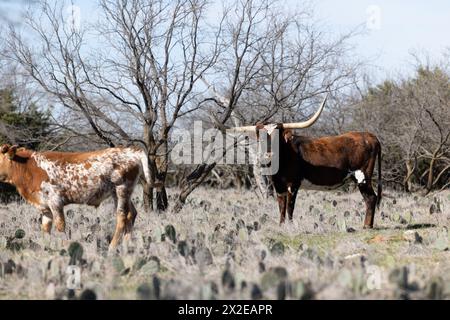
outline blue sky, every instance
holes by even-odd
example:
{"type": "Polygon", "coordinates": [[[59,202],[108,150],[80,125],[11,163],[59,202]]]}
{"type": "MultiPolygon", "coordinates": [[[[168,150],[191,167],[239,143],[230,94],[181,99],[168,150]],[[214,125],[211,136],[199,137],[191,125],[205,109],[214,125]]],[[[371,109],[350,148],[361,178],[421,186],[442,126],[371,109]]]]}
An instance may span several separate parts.
{"type": "Polygon", "coordinates": [[[381,67],[383,74],[394,74],[399,71],[411,70],[411,66],[408,62],[412,61],[409,52],[426,50],[432,58],[439,58],[446,49],[450,47],[450,38],[447,33],[450,28],[450,1],[434,0],[423,1],[419,0],[386,0],[382,1],[352,0],[335,1],[331,0],[314,0],[314,4],[319,17],[338,30],[346,30],[358,24],[365,24],[369,15],[367,11],[369,7],[375,6],[379,7],[380,19],[379,29],[369,30],[367,34],[357,38],[358,52],[365,57],[375,58],[374,63],[381,67]]]}
{"type": "MultiPolygon", "coordinates": [[[[345,32],[357,26],[366,26],[368,20],[371,27],[366,33],[354,39],[357,54],[368,59],[379,68],[377,72],[377,77],[394,76],[399,72],[411,72],[411,51],[427,51],[432,58],[439,58],[446,48],[450,48],[450,38],[447,33],[450,29],[450,1],[436,0],[423,1],[419,0],[332,0],[309,0],[315,12],[315,18],[328,27],[328,31],[333,33],[345,32]]],[[[92,20],[96,16],[95,1],[83,0],[74,0],[75,4],[81,7],[81,20],[92,20]]],[[[7,4],[0,2],[0,14],[10,16],[17,7],[14,1],[7,4]]],[[[283,0],[287,11],[305,2],[296,0],[283,0]]]]}

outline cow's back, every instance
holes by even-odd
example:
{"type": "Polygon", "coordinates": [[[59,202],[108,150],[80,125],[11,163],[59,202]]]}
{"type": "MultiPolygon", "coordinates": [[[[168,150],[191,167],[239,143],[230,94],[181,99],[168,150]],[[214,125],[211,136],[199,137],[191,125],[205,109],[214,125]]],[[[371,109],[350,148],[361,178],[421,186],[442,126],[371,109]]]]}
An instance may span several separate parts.
{"type": "Polygon", "coordinates": [[[38,165],[47,173],[50,181],[42,183],[42,189],[43,197],[48,200],[57,199],[66,203],[76,203],[94,205],[99,205],[102,201],[113,193],[116,186],[126,184],[131,188],[133,188],[141,171],[141,166],[139,150],[132,148],[111,148],[92,152],[71,153],[51,152],[35,153],[34,156],[38,165]]]}
{"type": "Polygon", "coordinates": [[[368,160],[369,155],[377,152],[379,145],[378,139],[373,134],[366,132],[350,132],[341,135],[324,137],[314,139],[300,140],[296,147],[300,150],[302,159],[312,166],[325,167],[347,170],[355,170],[368,160]]]}

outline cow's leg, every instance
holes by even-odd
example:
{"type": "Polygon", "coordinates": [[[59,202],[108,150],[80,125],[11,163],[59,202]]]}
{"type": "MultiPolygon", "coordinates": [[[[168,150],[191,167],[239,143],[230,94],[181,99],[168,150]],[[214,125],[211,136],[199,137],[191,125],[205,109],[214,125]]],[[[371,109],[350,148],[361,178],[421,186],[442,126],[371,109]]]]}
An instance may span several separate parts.
{"type": "Polygon", "coordinates": [[[130,193],[127,186],[120,185],[116,187],[117,206],[116,213],[116,229],[110,244],[110,250],[116,248],[123,236],[127,231],[128,225],[127,221],[130,205],[130,193]]]}
{"type": "Polygon", "coordinates": [[[370,181],[366,182],[367,183],[358,184],[359,189],[364,199],[366,206],[366,212],[364,224],[364,228],[373,228],[374,220],[374,216],[377,197],[371,185],[370,181]]]}
{"type": "Polygon", "coordinates": [[[65,225],[66,227],[65,221],[64,210],[62,206],[56,206],[51,208],[56,229],[60,232],[65,233],[65,225]]]}
{"type": "Polygon", "coordinates": [[[130,209],[129,212],[128,217],[127,217],[131,228],[133,227],[137,216],[137,211],[133,203],[130,201],[129,205],[130,209]]]}
{"type": "Polygon", "coordinates": [[[112,195],[114,210],[114,212],[117,212],[118,202],[117,194],[114,192],[113,191],[112,195]]]}
{"type": "Polygon", "coordinates": [[[372,187],[372,177],[375,165],[376,158],[376,154],[373,154],[368,161],[366,166],[360,170],[363,174],[359,176],[359,182],[357,179],[358,187],[364,199],[366,206],[366,212],[364,224],[364,228],[373,228],[374,220],[375,209],[377,200],[377,196],[374,191],[372,187]]]}
{"type": "Polygon", "coordinates": [[[121,240],[126,227],[126,217],[127,219],[126,213],[120,210],[118,210],[116,214],[117,214],[116,221],[116,226],[114,234],[109,247],[112,249],[116,248],[118,244],[121,240]]]}
{"type": "Polygon", "coordinates": [[[281,194],[277,193],[277,200],[279,205],[280,217],[280,225],[284,223],[285,222],[286,212],[287,198],[287,194],[285,193],[281,194]]]}
{"type": "Polygon", "coordinates": [[[135,220],[137,215],[137,211],[134,206],[130,199],[128,207],[129,208],[127,216],[124,239],[126,240],[130,240],[131,236],[131,232],[133,228],[135,220]]]}
{"type": "Polygon", "coordinates": [[[295,203],[298,190],[298,187],[290,187],[288,188],[287,201],[287,207],[288,217],[291,222],[293,219],[293,212],[295,207],[295,203]]]}
{"type": "Polygon", "coordinates": [[[50,234],[51,232],[53,220],[53,216],[51,211],[47,209],[41,211],[41,229],[42,231],[47,233],[50,234]]]}

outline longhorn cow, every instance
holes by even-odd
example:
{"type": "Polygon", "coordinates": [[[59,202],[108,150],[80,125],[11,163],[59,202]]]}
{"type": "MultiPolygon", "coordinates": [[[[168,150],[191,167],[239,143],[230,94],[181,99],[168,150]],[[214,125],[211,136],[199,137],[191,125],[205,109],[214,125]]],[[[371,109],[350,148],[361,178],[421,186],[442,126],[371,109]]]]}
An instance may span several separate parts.
{"type": "Polygon", "coordinates": [[[122,147],[86,152],[71,153],[67,152],[37,152],[16,146],[4,145],[0,149],[0,181],[14,185],[22,196],[30,203],[41,211],[42,227],[43,232],[50,233],[54,222],[58,232],[65,232],[65,225],[64,206],[70,204],[84,204],[97,207],[108,197],[113,197],[117,218],[116,229],[110,244],[110,250],[114,249],[123,237],[129,238],[136,218],[137,212],[131,200],[131,196],[140,176],[144,174],[146,180],[150,183],[150,176],[147,157],[144,151],[135,147],[126,148],[122,147]]]}
{"type": "Polygon", "coordinates": [[[292,130],[310,127],[317,121],[324,108],[327,97],[325,98],[317,111],[308,121],[296,123],[281,123],[273,125],[258,124],[254,126],[236,127],[232,130],[236,132],[256,132],[258,136],[265,133],[269,135],[273,134],[275,128],[279,130],[278,150],[271,150],[272,157],[278,157],[279,165],[279,170],[270,177],[277,195],[280,214],[280,224],[284,223],[287,211],[289,220],[293,220],[293,214],[297,193],[300,187],[305,184],[332,189],[343,184],[348,177],[356,182],[365,202],[366,210],[364,228],[373,228],[375,207],[380,205],[382,191],[381,180],[381,144],[374,134],[367,132],[350,132],[340,135],[315,138],[293,134],[292,130]],[[378,189],[376,195],[372,186],[372,177],[377,157],[378,157],[378,189]]]}

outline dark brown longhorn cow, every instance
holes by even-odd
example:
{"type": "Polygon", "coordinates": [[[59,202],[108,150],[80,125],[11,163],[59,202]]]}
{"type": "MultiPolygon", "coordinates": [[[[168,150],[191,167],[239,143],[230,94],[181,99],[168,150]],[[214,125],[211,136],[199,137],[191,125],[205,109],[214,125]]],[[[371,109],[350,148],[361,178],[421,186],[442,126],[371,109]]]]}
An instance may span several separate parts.
{"type": "Polygon", "coordinates": [[[271,177],[277,196],[280,214],[280,225],[285,221],[286,211],[290,220],[292,220],[297,193],[302,184],[310,184],[331,189],[342,184],[348,177],[356,182],[366,204],[366,214],[363,228],[373,228],[375,206],[379,206],[382,192],[381,179],[381,144],[375,135],[367,132],[349,132],[341,135],[317,138],[312,138],[293,134],[292,129],[306,128],[312,125],[319,117],[324,107],[327,98],[325,98],[316,114],[306,122],[271,125],[261,125],[234,128],[235,131],[244,132],[256,131],[258,136],[264,132],[272,134],[274,128],[279,130],[279,136],[278,150],[272,150],[273,156],[278,156],[279,168],[271,177]],[[372,177],[377,157],[378,157],[378,189],[376,195],[372,186],[372,177]]]}

